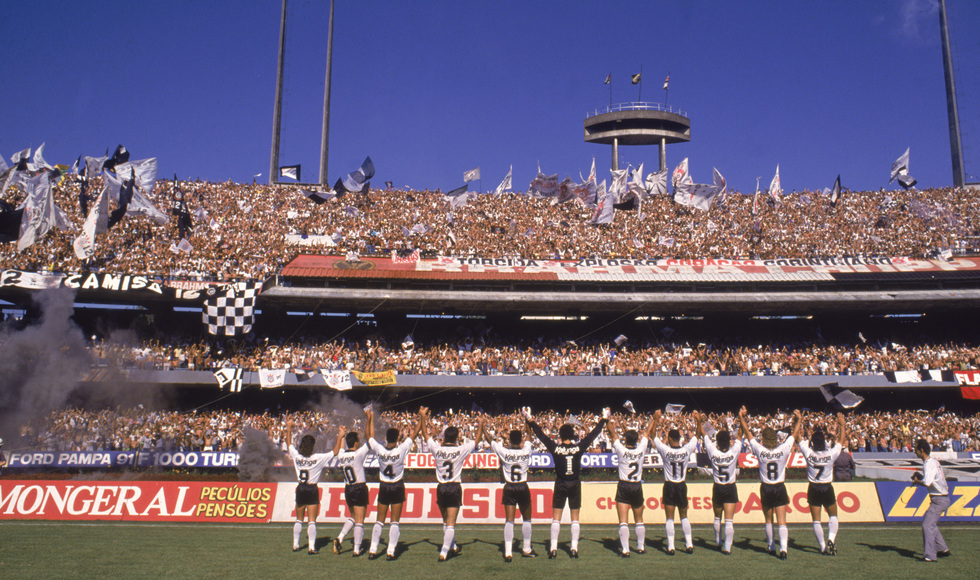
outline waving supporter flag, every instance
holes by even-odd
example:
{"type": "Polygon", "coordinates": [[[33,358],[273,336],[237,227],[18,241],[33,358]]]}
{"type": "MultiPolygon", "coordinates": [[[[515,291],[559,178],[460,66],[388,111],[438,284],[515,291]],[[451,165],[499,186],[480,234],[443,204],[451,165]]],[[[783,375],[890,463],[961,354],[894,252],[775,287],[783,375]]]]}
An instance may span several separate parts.
{"type": "Polygon", "coordinates": [[[605,179],[600,185],[597,194],[598,202],[593,213],[591,223],[595,225],[602,224],[608,224],[613,222],[616,200],[616,196],[611,191],[607,191],[605,179]]]}
{"type": "Polygon", "coordinates": [[[783,191],[781,187],[781,181],[779,173],[779,166],[777,163],[775,174],[771,182],[767,191],[768,194],[778,201],[780,200],[780,196],[783,191]]]}
{"type": "Polygon", "coordinates": [[[130,152],[121,144],[119,144],[111,157],[106,157],[101,169],[105,169],[111,171],[115,171],[117,165],[125,163],[130,159],[130,152]]]}
{"type": "Polygon", "coordinates": [[[546,175],[541,172],[539,166],[537,176],[529,183],[528,195],[537,198],[545,198],[552,197],[556,194],[558,185],[558,174],[546,175]]]}
{"type": "Polygon", "coordinates": [[[64,231],[69,229],[67,218],[64,213],[56,204],[54,198],[54,189],[50,181],[50,172],[43,171],[27,180],[25,188],[28,197],[19,209],[23,210],[18,239],[17,250],[19,252],[34,244],[36,240],[55,227],[64,231]]]}
{"type": "Polygon", "coordinates": [[[665,408],[665,414],[680,414],[683,410],[685,406],[684,404],[667,404],[665,408]]]}
{"type": "Polygon", "coordinates": [[[375,174],[375,167],[369,155],[362,164],[360,168],[348,174],[343,180],[344,187],[350,192],[358,191],[363,193],[365,190],[365,186],[375,174]]]}
{"type": "Polygon", "coordinates": [[[888,371],[883,373],[889,382],[902,383],[917,383],[922,381],[922,377],[919,371],[888,371]]]}
{"type": "Polygon", "coordinates": [[[849,390],[841,388],[837,382],[823,384],[819,387],[822,394],[827,402],[832,404],[836,408],[840,410],[847,409],[853,409],[865,400],[849,390]]]}
{"type": "Polygon", "coordinates": [[[238,282],[221,288],[209,287],[206,292],[203,306],[202,321],[207,327],[210,335],[235,337],[250,333],[254,322],[254,312],[255,298],[261,291],[261,283],[238,282]]]}
{"type": "Polygon", "coordinates": [[[666,168],[655,173],[648,174],[645,181],[645,187],[650,196],[668,195],[667,177],[667,170],[666,168]]]}
{"type": "Polygon", "coordinates": [[[507,175],[506,175],[501,183],[496,188],[494,193],[499,195],[505,191],[512,191],[512,165],[511,165],[507,175]]]}
{"type": "Polygon", "coordinates": [[[693,179],[689,172],[689,158],[684,158],[675,168],[671,177],[671,183],[675,190],[679,183],[684,184],[693,184],[693,179]]]}
{"type": "Polygon", "coordinates": [[[836,206],[840,198],[841,192],[840,175],[838,175],[836,179],[832,189],[830,192],[830,198],[831,206],[836,206]]]}
{"type": "Polygon", "coordinates": [[[223,390],[226,388],[231,392],[241,392],[243,385],[243,378],[244,370],[241,368],[223,368],[213,373],[218,383],[219,389],[223,390]]]}
{"type": "Polygon", "coordinates": [[[118,164],[113,172],[117,175],[126,175],[132,172],[135,177],[136,186],[145,194],[151,194],[155,188],[158,171],[158,161],[156,157],[118,164]]]}
{"type": "Polygon", "coordinates": [[[82,232],[73,242],[73,248],[77,257],[83,260],[90,258],[94,254],[96,233],[106,232],[108,228],[109,206],[109,197],[107,189],[103,188],[86,220],[83,225],[82,232]]]}
{"type": "Polygon", "coordinates": [[[910,147],[892,164],[889,184],[897,178],[899,183],[904,189],[908,189],[918,182],[912,176],[908,174],[909,166],[910,147]]]}
{"type": "Polygon", "coordinates": [[[301,189],[301,192],[311,201],[318,205],[336,198],[337,194],[333,191],[319,192],[321,191],[301,189]]]}
{"type": "Polygon", "coordinates": [[[54,169],[51,165],[47,163],[43,156],[43,151],[46,143],[43,143],[38,147],[34,153],[32,162],[27,167],[32,171],[37,171],[41,169],[47,169],[49,170],[54,169]]]}
{"type": "Polygon", "coordinates": [[[296,165],[288,166],[283,166],[279,168],[280,173],[280,177],[284,177],[299,181],[301,174],[301,163],[296,165]]]}
{"type": "Polygon", "coordinates": [[[463,181],[466,182],[474,181],[480,179],[480,167],[475,167],[477,168],[471,170],[463,172],[463,181]]]}

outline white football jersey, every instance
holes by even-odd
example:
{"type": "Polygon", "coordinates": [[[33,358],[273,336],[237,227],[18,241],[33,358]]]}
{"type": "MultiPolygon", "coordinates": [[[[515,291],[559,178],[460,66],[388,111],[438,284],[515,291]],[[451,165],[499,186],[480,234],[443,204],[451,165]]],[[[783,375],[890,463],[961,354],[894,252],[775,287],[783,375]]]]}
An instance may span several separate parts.
{"type": "Polygon", "coordinates": [[[719,484],[731,484],[736,482],[738,470],[738,461],[742,448],[742,444],[740,440],[735,440],[727,451],[720,451],[717,446],[717,442],[706,436],[703,439],[704,446],[712,466],[713,482],[719,484]]]}
{"type": "Polygon", "coordinates": [[[791,455],[792,448],[795,441],[794,437],[790,435],[776,448],[771,450],[764,446],[754,438],[750,439],[750,446],[754,455],[758,458],[760,479],[764,483],[775,484],[784,482],[786,466],[791,455]]]}
{"type": "Polygon", "coordinates": [[[298,481],[302,483],[318,484],[323,470],[326,465],[334,456],[332,451],[325,453],[315,453],[308,457],[299,453],[293,445],[290,445],[288,449],[289,454],[294,463],[298,481]]]}
{"type": "Polygon", "coordinates": [[[436,475],[438,483],[461,482],[461,475],[465,459],[473,452],[476,446],[475,441],[467,441],[459,445],[443,446],[430,437],[427,441],[428,447],[435,460],[436,475]]]}
{"type": "Polygon", "coordinates": [[[531,442],[525,441],[521,449],[517,449],[509,448],[496,441],[491,441],[491,448],[498,456],[500,460],[502,475],[505,482],[510,483],[522,483],[527,481],[527,476],[533,448],[531,442]]]}
{"type": "Polygon", "coordinates": [[[616,454],[618,461],[618,476],[620,481],[638,482],[642,481],[643,462],[650,441],[645,437],[641,437],[638,442],[636,448],[627,448],[619,438],[613,444],[613,449],[616,454]]]}
{"type": "Polygon", "coordinates": [[[807,464],[807,476],[809,481],[815,483],[832,483],[834,463],[842,450],[842,446],[838,443],[831,448],[823,451],[816,451],[811,448],[808,440],[800,440],[799,447],[801,452],[807,464]]]}
{"type": "Polygon", "coordinates": [[[345,484],[366,483],[366,479],[364,467],[365,458],[368,454],[370,449],[368,445],[364,444],[355,450],[343,450],[337,457],[336,466],[342,468],[345,484]]]}
{"type": "Polygon", "coordinates": [[[691,455],[696,450],[697,444],[697,438],[692,438],[686,443],[677,448],[673,448],[666,444],[657,436],[654,440],[654,445],[661,457],[663,463],[664,475],[666,481],[677,483],[681,483],[686,480],[687,466],[691,455]]]}
{"type": "Polygon", "coordinates": [[[381,482],[392,483],[400,481],[403,477],[404,473],[404,462],[406,457],[412,448],[413,442],[411,439],[407,439],[393,449],[389,449],[385,446],[371,437],[369,444],[373,452],[377,455],[379,464],[379,479],[381,482]]]}

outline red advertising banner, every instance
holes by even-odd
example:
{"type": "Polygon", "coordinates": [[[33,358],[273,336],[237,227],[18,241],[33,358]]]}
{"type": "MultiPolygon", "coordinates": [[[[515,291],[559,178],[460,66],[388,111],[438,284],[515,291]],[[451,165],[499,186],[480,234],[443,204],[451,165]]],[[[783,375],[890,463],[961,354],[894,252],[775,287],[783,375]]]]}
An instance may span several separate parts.
{"type": "Polygon", "coordinates": [[[95,520],[201,522],[249,522],[258,523],[270,521],[278,484],[274,483],[130,482],[103,482],[2,480],[0,484],[0,519],[63,520],[95,520]]]}

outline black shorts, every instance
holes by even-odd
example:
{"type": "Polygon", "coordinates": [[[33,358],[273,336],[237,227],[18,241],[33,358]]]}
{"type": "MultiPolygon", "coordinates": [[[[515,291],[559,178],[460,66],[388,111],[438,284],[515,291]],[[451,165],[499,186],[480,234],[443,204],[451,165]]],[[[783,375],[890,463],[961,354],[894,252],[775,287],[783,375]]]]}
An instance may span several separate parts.
{"type": "Polygon", "coordinates": [[[298,483],[295,489],[295,502],[297,506],[319,505],[320,502],[318,486],[316,484],[302,483],[298,483]]]}
{"type": "Polygon", "coordinates": [[[789,505],[789,500],[787,491],[784,483],[771,484],[761,483],[760,494],[761,505],[764,510],[772,509],[777,507],[789,505]]]}
{"type": "Polygon", "coordinates": [[[345,499],[349,508],[358,507],[367,507],[369,500],[369,491],[366,483],[345,484],[345,499]]]}
{"type": "Polygon", "coordinates": [[[673,506],[682,509],[688,509],[688,499],[686,482],[675,482],[665,481],[663,488],[663,505],[668,506],[673,506]]]}
{"type": "Polygon", "coordinates": [[[531,496],[529,486],[525,481],[520,483],[506,483],[503,488],[502,497],[502,505],[507,506],[518,506],[522,512],[528,510],[531,505],[531,496]]]}
{"type": "Polygon", "coordinates": [[[719,508],[723,507],[724,504],[737,504],[739,501],[737,489],[737,485],[735,483],[723,484],[714,483],[712,490],[712,503],[714,507],[719,508]]]}
{"type": "Polygon", "coordinates": [[[553,509],[564,509],[567,500],[569,509],[577,510],[581,508],[581,481],[577,479],[571,480],[558,479],[555,483],[552,505],[553,509]]]}
{"type": "Polygon", "coordinates": [[[819,506],[825,508],[836,505],[836,495],[832,483],[818,483],[810,482],[807,491],[807,501],[810,506],[819,506]]]}
{"type": "Polygon", "coordinates": [[[396,482],[381,482],[379,488],[379,492],[377,496],[377,503],[380,505],[392,505],[404,503],[406,499],[405,483],[401,480],[396,482]]]}
{"type": "Polygon", "coordinates": [[[461,484],[457,482],[450,482],[446,483],[438,483],[436,496],[437,500],[437,505],[441,510],[449,508],[459,508],[462,504],[462,491],[461,484]]]}
{"type": "Polygon", "coordinates": [[[626,504],[633,508],[639,508],[644,506],[644,496],[641,482],[624,481],[620,480],[617,486],[617,490],[615,498],[616,503],[621,504],[626,504]]]}

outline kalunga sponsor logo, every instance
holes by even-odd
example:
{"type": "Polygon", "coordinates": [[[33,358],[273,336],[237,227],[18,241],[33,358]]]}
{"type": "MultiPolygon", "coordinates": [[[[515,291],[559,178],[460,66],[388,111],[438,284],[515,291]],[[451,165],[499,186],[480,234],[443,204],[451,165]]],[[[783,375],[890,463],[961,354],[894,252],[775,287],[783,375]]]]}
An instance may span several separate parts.
{"type": "Polygon", "coordinates": [[[180,483],[170,482],[145,482],[118,484],[103,482],[80,484],[72,482],[36,482],[11,480],[0,483],[0,519],[94,520],[113,519],[144,521],[245,521],[262,522],[269,521],[275,496],[276,484],[180,483]]]}

